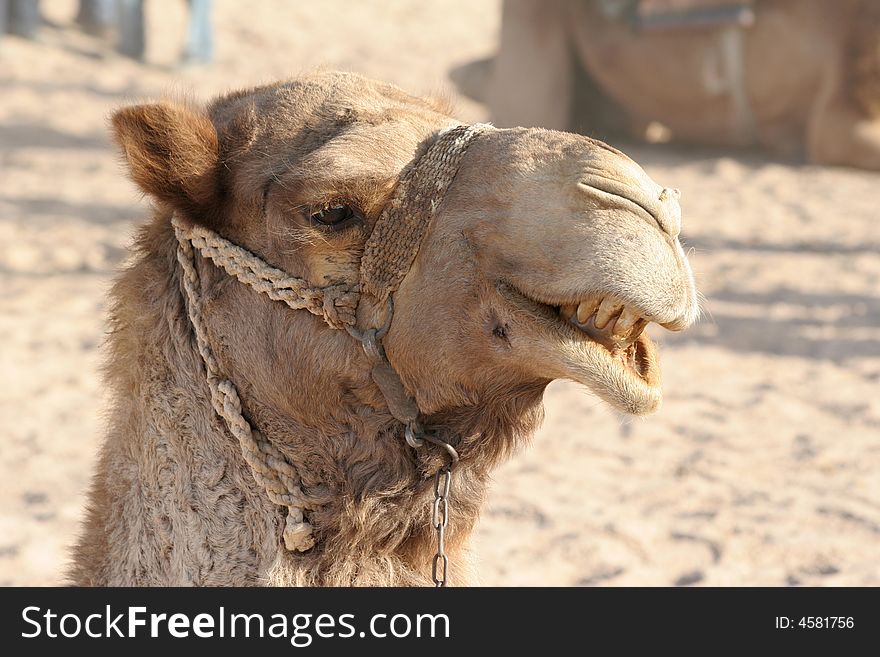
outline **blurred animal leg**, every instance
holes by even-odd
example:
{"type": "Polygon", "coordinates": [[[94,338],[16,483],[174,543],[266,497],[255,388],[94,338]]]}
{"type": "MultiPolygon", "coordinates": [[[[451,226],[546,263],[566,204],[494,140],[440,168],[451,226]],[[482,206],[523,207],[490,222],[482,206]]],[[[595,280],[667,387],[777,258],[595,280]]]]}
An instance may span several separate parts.
{"type": "Polygon", "coordinates": [[[499,53],[495,60],[487,96],[492,121],[500,127],[516,126],[537,127],[565,130],[569,128],[572,97],[572,64],[564,8],[557,0],[538,3],[527,0],[505,0],[502,11],[501,44],[499,53]]]}
{"type": "Polygon", "coordinates": [[[137,60],[143,60],[145,49],[145,33],[143,0],[119,0],[117,17],[119,33],[119,41],[117,48],[120,53],[137,60]]]}
{"type": "Polygon", "coordinates": [[[210,18],[211,8],[211,0],[190,0],[189,4],[190,12],[186,47],[183,56],[184,63],[209,63],[213,56],[213,47],[210,18]]]}

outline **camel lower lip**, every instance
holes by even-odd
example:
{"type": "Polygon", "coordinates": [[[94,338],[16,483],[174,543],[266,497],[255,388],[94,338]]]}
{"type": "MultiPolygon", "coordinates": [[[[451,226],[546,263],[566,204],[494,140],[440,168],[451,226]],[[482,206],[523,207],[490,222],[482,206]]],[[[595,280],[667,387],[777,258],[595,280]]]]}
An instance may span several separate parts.
{"type": "Polygon", "coordinates": [[[573,327],[584,334],[590,339],[606,348],[612,358],[619,360],[622,364],[639,373],[638,360],[639,343],[638,339],[642,331],[626,339],[616,339],[606,331],[596,328],[592,317],[585,323],[579,323],[573,318],[566,320],[560,313],[560,318],[563,322],[567,321],[573,327]]]}
{"type": "Polygon", "coordinates": [[[535,301],[509,284],[499,284],[498,290],[508,301],[535,319],[527,333],[533,334],[521,344],[545,368],[549,378],[568,378],[584,385],[613,406],[629,414],[642,415],[655,411],[660,405],[662,396],[656,350],[651,340],[643,333],[616,349],[591,336],[583,327],[561,316],[558,307],[535,301]]]}
{"type": "Polygon", "coordinates": [[[577,333],[603,348],[607,353],[607,357],[614,363],[640,378],[647,384],[652,385],[649,380],[653,364],[652,359],[655,350],[654,345],[646,335],[641,334],[628,341],[615,343],[608,340],[606,334],[599,332],[590,325],[580,325],[574,322],[566,320],[560,317],[560,321],[577,333]]]}
{"type": "MultiPolygon", "coordinates": [[[[643,333],[630,346],[615,353],[596,341],[579,336],[575,341],[562,341],[556,345],[557,356],[564,369],[566,377],[585,385],[600,397],[622,411],[636,415],[645,415],[653,412],[659,408],[662,398],[659,366],[654,343],[643,333]]],[[[583,333],[571,326],[571,332],[583,333]]]]}

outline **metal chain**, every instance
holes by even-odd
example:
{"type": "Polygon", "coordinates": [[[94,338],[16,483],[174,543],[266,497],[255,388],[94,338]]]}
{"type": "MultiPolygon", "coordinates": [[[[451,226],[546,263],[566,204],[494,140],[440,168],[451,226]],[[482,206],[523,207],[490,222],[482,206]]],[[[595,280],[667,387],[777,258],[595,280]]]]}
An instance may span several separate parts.
{"type": "Polygon", "coordinates": [[[432,525],[436,531],[437,537],[437,550],[432,563],[432,577],[436,587],[446,587],[448,583],[449,567],[449,559],[445,552],[445,532],[449,518],[449,498],[452,476],[452,464],[439,468],[435,476],[434,492],[435,496],[432,511],[432,525]]]}
{"type": "Polygon", "coordinates": [[[427,442],[442,448],[448,458],[448,465],[442,466],[435,475],[431,523],[436,532],[437,540],[437,550],[432,561],[432,578],[436,587],[446,587],[449,579],[449,559],[445,551],[445,534],[449,519],[449,499],[453,469],[459,461],[459,454],[452,444],[436,435],[436,429],[426,428],[418,421],[419,410],[415,401],[406,391],[398,375],[389,362],[382,344],[382,338],[389,328],[394,314],[393,296],[389,296],[385,323],[381,329],[369,329],[361,331],[352,327],[346,327],[349,333],[361,342],[365,352],[373,364],[372,376],[386,400],[392,415],[405,423],[405,441],[414,449],[419,449],[427,442]]]}
{"type": "Polygon", "coordinates": [[[426,441],[443,448],[449,459],[448,465],[442,466],[435,475],[434,488],[434,500],[432,508],[431,523],[437,534],[437,550],[432,562],[432,578],[436,587],[446,587],[449,579],[449,559],[445,552],[445,534],[449,519],[450,506],[449,502],[453,468],[458,464],[459,455],[456,449],[448,442],[435,435],[434,431],[424,429],[416,422],[408,424],[405,435],[408,443],[415,448],[420,447],[426,441]]]}

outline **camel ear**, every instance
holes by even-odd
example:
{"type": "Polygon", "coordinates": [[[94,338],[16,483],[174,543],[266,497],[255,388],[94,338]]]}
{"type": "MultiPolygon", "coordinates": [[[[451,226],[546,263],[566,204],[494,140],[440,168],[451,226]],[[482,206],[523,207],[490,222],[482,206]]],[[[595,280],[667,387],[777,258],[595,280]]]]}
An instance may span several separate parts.
{"type": "Polygon", "coordinates": [[[114,137],[123,152],[134,181],[143,191],[163,203],[195,220],[208,221],[206,214],[214,214],[219,194],[219,149],[217,132],[206,114],[182,105],[164,102],[126,107],[117,111],[112,118],[114,137]]]}

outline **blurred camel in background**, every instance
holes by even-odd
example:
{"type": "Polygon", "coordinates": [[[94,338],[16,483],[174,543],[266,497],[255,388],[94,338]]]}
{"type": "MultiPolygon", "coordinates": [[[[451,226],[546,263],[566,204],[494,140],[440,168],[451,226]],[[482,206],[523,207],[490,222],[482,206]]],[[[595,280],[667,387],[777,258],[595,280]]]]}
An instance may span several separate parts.
{"type": "Polygon", "coordinates": [[[880,170],[880,3],[864,0],[752,0],[553,0],[544,3],[506,0],[503,7],[500,50],[494,61],[465,65],[452,74],[463,91],[488,103],[493,120],[500,126],[521,125],[580,131],[603,137],[624,132],[654,141],[674,141],[719,146],[758,146],[786,156],[801,155],[813,163],[880,170]]]}

